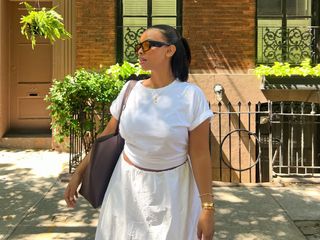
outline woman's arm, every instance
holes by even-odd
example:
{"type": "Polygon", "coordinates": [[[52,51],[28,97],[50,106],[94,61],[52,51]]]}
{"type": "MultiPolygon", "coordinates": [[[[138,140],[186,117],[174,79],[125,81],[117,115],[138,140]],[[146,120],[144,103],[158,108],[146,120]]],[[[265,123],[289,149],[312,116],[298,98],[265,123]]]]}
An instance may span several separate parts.
{"type": "MultiPolygon", "coordinates": [[[[118,121],[113,117],[111,117],[111,118],[107,125],[103,131],[103,132],[98,135],[97,137],[105,136],[110,134],[115,133],[118,121]]],[[[81,162],[76,169],[74,174],[78,174],[82,177],[83,174],[90,160],[91,150],[89,152],[81,162]]]]}
{"type": "MultiPolygon", "coordinates": [[[[64,198],[69,208],[70,207],[75,207],[76,202],[76,198],[78,198],[78,195],[77,190],[82,180],[82,176],[84,173],[88,165],[90,160],[91,150],[89,152],[77,167],[70,180],[68,185],[66,189],[65,188],[64,198]]],[[[101,134],[97,135],[99,137],[111,134],[115,132],[118,122],[114,117],[111,117],[111,118],[106,127],[101,134]]]]}
{"type": "MultiPolygon", "coordinates": [[[[189,153],[191,160],[193,172],[199,191],[199,196],[201,199],[202,204],[207,203],[213,203],[212,188],[212,177],[211,160],[209,150],[209,127],[210,121],[206,120],[193,130],[189,134],[189,153]]],[[[201,240],[201,236],[206,240],[212,239],[214,231],[214,209],[209,209],[203,208],[200,217],[198,225],[198,236],[201,240]]]]}

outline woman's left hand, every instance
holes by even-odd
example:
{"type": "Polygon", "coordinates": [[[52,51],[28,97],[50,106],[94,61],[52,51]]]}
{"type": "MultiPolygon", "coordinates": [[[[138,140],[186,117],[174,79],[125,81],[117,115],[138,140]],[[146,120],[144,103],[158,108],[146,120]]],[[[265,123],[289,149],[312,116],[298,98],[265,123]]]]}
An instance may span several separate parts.
{"type": "Polygon", "coordinates": [[[214,212],[213,210],[209,210],[203,209],[201,212],[201,214],[198,222],[197,231],[197,235],[199,240],[211,240],[213,239],[214,231],[214,223],[215,225],[214,216],[214,212]]]}

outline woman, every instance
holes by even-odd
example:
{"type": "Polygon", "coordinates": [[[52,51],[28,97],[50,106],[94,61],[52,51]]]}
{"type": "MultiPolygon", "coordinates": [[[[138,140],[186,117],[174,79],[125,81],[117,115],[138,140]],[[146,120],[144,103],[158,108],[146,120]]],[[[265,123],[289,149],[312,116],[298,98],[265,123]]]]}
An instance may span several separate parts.
{"type": "MultiPolygon", "coordinates": [[[[135,48],[141,65],[144,70],[151,70],[150,78],[137,82],[128,99],[126,107],[123,111],[120,123],[120,132],[125,141],[125,146],[110,181],[101,209],[96,235],[97,240],[115,239],[120,240],[134,239],[177,240],[212,239],[214,230],[214,208],[211,181],[211,169],[208,139],[210,119],[212,115],[204,95],[196,85],[187,83],[189,67],[191,58],[190,51],[187,41],[179,35],[175,29],[166,25],[157,25],[148,29],[141,35],[140,42],[135,48]],[[187,160],[188,156],[191,160],[191,165],[187,160]]],[[[81,181],[81,176],[87,165],[89,156],[77,168],[65,192],[65,199],[69,207],[75,207],[77,193],[77,188],[81,181]]],[[[117,98],[112,104],[110,109],[112,117],[102,135],[106,135],[115,131],[119,116],[121,103],[128,82],[123,88],[117,98]]]]}

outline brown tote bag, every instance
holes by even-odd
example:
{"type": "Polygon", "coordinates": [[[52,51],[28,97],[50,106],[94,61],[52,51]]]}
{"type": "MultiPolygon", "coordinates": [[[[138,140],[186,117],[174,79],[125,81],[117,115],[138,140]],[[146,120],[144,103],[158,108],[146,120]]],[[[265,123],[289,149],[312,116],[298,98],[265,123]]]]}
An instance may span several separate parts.
{"type": "Polygon", "coordinates": [[[82,184],[80,188],[79,192],[95,209],[101,206],[103,199],[111,177],[119,157],[123,149],[124,145],[124,139],[120,136],[119,131],[119,127],[120,119],[122,114],[122,110],[125,108],[128,97],[132,89],[136,83],[136,81],[130,81],[128,88],[127,88],[123,99],[117,127],[115,133],[105,136],[100,137],[96,139],[92,147],[90,161],[84,173],[82,180],[82,184]]]}

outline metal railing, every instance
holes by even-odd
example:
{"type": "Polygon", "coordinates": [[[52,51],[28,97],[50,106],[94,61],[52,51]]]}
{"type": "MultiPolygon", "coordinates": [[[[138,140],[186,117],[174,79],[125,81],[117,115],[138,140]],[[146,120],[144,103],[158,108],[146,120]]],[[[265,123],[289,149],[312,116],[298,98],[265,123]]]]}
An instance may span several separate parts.
{"type": "MultiPolygon", "coordinates": [[[[303,26],[287,27],[285,28],[281,27],[266,26],[262,27],[258,27],[257,36],[258,41],[257,44],[257,63],[273,64],[275,61],[284,62],[289,62],[293,64],[300,64],[305,58],[310,58],[314,64],[320,62],[319,45],[319,26],[303,26]]],[[[147,27],[145,26],[122,26],[117,28],[117,31],[122,33],[121,38],[122,45],[121,47],[123,54],[122,59],[131,62],[137,62],[137,57],[135,53],[134,46],[138,43],[140,35],[142,34],[147,27]]]]}
{"type": "Polygon", "coordinates": [[[267,158],[270,168],[269,177],[280,176],[289,176],[320,177],[320,104],[315,103],[293,102],[270,102],[267,104],[258,104],[258,110],[266,110],[267,115],[261,114],[258,116],[263,124],[256,124],[264,138],[261,145],[265,149],[261,149],[262,161],[267,158]]]}
{"type": "Polygon", "coordinates": [[[79,123],[79,127],[70,127],[70,137],[69,160],[69,173],[73,173],[76,168],[91,148],[93,143],[97,136],[97,134],[103,130],[110,116],[109,110],[109,106],[105,104],[91,104],[87,106],[80,107],[79,107],[78,111],[74,112],[73,117],[74,121],[79,123]],[[84,111],[84,107],[87,109],[84,111]]]}
{"type": "MultiPolygon", "coordinates": [[[[126,25],[122,26],[117,26],[117,33],[118,48],[117,52],[118,56],[118,62],[126,61],[134,63],[138,61],[137,56],[135,52],[135,45],[139,43],[139,39],[143,32],[148,28],[145,24],[145,26],[133,26],[126,25]]],[[[180,32],[181,32],[181,26],[175,26],[176,29],[180,32]]]]}
{"type": "Polygon", "coordinates": [[[139,39],[141,35],[146,29],[147,27],[140,26],[138,27],[130,26],[126,26],[124,27],[123,28],[123,35],[124,33],[123,40],[123,49],[124,47],[123,56],[124,54],[123,59],[130,62],[137,62],[137,56],[135,52],[135,47],[138,42],[139,44],[139,39]]]}
{"type": "Polygon", "coordinates": [[[285,27],[287,28],[279,27],[269,27],[258,27],[257,36],[258,41],[257,44],[257,59],[258,63],[271,64],[276,61],[281,62],[288,62],[294,64],[298,64],[302,62],[305,58],[310,58],[314,64],[319,63],[319,26],[307,26],[285,27]]]}
{"type": "Polygon", "coordinates": [[[216,115],[213,125],[213,131],[215,135],[216,143],[211,139],[212,146],[220,148],[218,155],[212,148],[211,153],[213,161],[213,169],[218,171],[214,171],[214,179],[219,181],[242,182],[266,182],[271,181],[274,176],[299,176],[304,177],[313,176],[311,177],[320,176],[320,136],[320,104],[315,103],[293,102],[278,102],[258,103],[254,108],[251,103],[244,104],[240,102],[234,106],[231,103],[223,104],[220,101],[214,114],[216,115]],[[217,126],[215,130],[214,125],[217,126]]]}
{"type": "Polygon", "coordinates": [[[213,126],[213,132],[216,142],[213,142],[213,147],[218,148],[220,152],[211,151],[211,155],[213,160],[214,180],[229,182],[252,182],[261,181],[262,177],[257,176],[261,168],[260,153],[258,150],[260,140],[255,128],[255,123],[256,115],[260,113],[255,110],[250,101],[246,104],[239,102],[235,105],[233,105],[229,102],[225,104],[219,102],[216,111],[212,111],[215,115],[213,126]]]}
{"type": "MultiPolygon", "coordinates": [[[[253,106],[250,102],[244,104],[240,102],[235,105],[230,103],[224,104],[219,102],[214,112],[215,116],[210,137],[210,152],[213,160],[214,180],[229,182],[270,182],[274,176],[281,176],[320,177],[320,104],[299,102],[277,102],[259,103],[253,106]]],[[[109,110],[107,106],[91,106],[90,110],[85,112],[81,109],[74,115],[74,119],[80,122],[80,129],[70,129],[70,166],[69,171],[73,172],[84,156],[90,149],[97,134],[105,126],[109,110]]]]}

